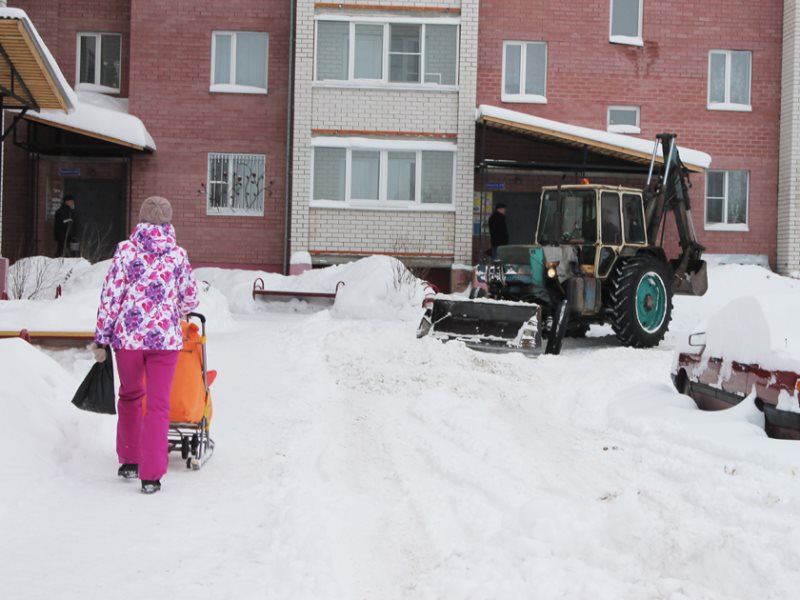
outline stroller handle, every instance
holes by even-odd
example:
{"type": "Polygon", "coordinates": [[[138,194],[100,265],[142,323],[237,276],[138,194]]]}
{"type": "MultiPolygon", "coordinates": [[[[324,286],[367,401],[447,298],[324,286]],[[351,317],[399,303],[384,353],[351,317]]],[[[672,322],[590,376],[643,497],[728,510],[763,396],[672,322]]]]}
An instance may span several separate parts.
{"type": "Polygon", "coordinates": [[[201,322],[203,324],[205,324],[206,320],[206,318],[203,314],[195,312],[191,312],[186,315],[188,319],[189,318],[194,317],[198,318],[201,322]]]}

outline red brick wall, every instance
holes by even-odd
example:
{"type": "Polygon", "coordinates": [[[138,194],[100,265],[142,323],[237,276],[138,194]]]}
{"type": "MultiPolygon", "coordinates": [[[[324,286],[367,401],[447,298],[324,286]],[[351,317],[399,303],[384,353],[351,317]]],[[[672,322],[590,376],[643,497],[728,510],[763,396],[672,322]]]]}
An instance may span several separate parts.
{"type": "Polygon", "coordinates": [[[704,232],[704,176],[694,176],[692,193],[694,220],[700,240],[710,252],[764,254],[775,265],[782,16],[783,3],[778,0],[765,0],[753,11],[753,3],[735,0],[644,2],[643,47],[612,44],[608,42],[610,0],[575,0],[567,4],[559,0],[483,0],[480,7],[478,88],[476,101],[596,129],[606,130],[607,106],[620,104],[641,106],[641,138],[650,139],[661,131],[677,132],[679,144],[710,153],[713,169],[742,169],[750,171],[749,232],[704,232]],[[502,47],[504,40],[548,42],[547,104],[501,103],[502,47]],[[712,49],[752,50],[752,112],[708,111],[707,106],[708,51],[712,49]]]}
{"type": "Polygon", "coordinates": [[[286,127],[288,82],[289,2],[269,0],[235,0],[224,3],[202,3],[191,0],[162,1],[138,0],[133,5],[131,25],[132,45],[130,111],[143,120],[157,144],[157,151],[151,156],[135,157],[133,172],[133,215],[137,215],[141,201],[151,195],[165,196],[172,202],[179,243],[185,246],[194,264],[237,264],[280,269],[283,260],[286,127]],[[265,194],[264,217],[206,216],[206,197],[199,192],[206,183],[208,152],[253,153],[266,155],[266,178],[271,195],[265,194]],[[212,30],[266,31],[269,35],[268,95],[209,93],[212,30]]]}

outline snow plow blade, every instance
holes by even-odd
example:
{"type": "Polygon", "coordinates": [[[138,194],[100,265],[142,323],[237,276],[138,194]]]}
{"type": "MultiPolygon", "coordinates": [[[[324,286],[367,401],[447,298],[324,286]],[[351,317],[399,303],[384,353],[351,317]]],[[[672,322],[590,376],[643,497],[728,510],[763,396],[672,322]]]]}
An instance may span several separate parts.
{"type": "Polygon", "coordinates": [[[438,339],[463,341],[467,346],[475,349],[500,352],[507,351],[517,351],[527,353],[542,353],[541,320],[541,308],[538,304],[484,299],[460,300],[434,298],[419,326],[417,337],[431,335],[438,339]]]}

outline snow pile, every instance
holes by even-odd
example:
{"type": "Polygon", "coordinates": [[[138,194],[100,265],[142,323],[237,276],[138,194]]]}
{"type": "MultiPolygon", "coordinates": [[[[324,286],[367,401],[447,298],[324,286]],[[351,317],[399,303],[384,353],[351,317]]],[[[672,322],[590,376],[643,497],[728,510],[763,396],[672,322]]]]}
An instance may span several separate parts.
{"type": "Polygon", "coordinates": [[[710,265],[708,271],[709,286],[706,294],[702,297],[684,296],[674,296],[673,318],[667,338],[677,339],[679,344],[683,343],[689,334],[700,330],[696,327],[734,298],[753,295],[756,291],[761,296],[792,294],[797,298],[800,306],[800,281],[778,275],[767,269],[754,265],[726,265],[714,266],[710,265]]]}
{"type": "Polygon", "coordinates": [[[727,361],[735,360],[744,364],[757,364],[768,370],[784,370],[800,372],[800,319],[798,315],[800,294],[785,293],[766,296],[743,296],[732,301],[695,328],[699,332],[705,332],[705,346],[702,352],[703,358],[720,357],[727,361]]]}
{"type": "Polygon", "coordinates": [[[277,312],[283,311],[304,312],[315,308],[304,301],[296,299],[286,302],[260,297],[255,301],[252,296],[253,284],[259,277],[264,281],[264,290],[309,293],[334,293],[339,288],[331,314],[338,318],[372,319],[391,320],[418,320],[422,314],[421,305],[425,291],[423,282],[410,273],[399,260],[386,256],[372,256],[354,262],[306,271],[298,275],[288,276],[260,271],[211,268],[200,268],[195,271],[196,278],[207,281],[211,287],[221,291],[226,297],[231,311],[240,314],[252,314],[264,311],[277,312]]]}
{"type": "MultiPolygon", "coordinates": [[[[42,473],[50,473],[66,461],[88,452],[96,452],[106,443],[97,426],[101,421],[112,422],[107,417],[81,412],[69,402],[81,379],[43,352],[20,339],[0,339],[0,379],[3,388],[0,397],[0,455],[6,457],[2,462],[1,481],[18,483],[21,477],[35,479],[42,473]],[[11,457],[26,457],[21,462],[11,457]]],[[[88,372],[92,360],[86,359],[73,362],[71,366],[81,373],[88,372]]]]}
{"type": "Polygon", "coordinates": [[[10,266],[8,273],[8,281],[9,295],[11,299],[39,300],[56,298],[56,289],[61,285],[62,291],[70,280],[78,277],[92,266],[89,262],[80,258],[52,258],[41,256],[35,256],[18,260],[10,266]]]}

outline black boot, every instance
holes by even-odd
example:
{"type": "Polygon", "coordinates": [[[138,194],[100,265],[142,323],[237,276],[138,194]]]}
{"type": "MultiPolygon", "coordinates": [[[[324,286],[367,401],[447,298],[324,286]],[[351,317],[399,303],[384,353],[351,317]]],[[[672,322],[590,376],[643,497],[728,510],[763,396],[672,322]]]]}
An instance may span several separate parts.
{"type": "Polygon", "coordinates": [[[127,463],[120,465],[117,475],[125,479],[134,479],[138,478],[138,464],[127,463]]]}
{"type": "Polygon", "coordinates": [[[142,487],[141,492],[145,494],[152,494],[156,492],[160,491],[161,487],[160,480],[142,480],[142,487]]]}

